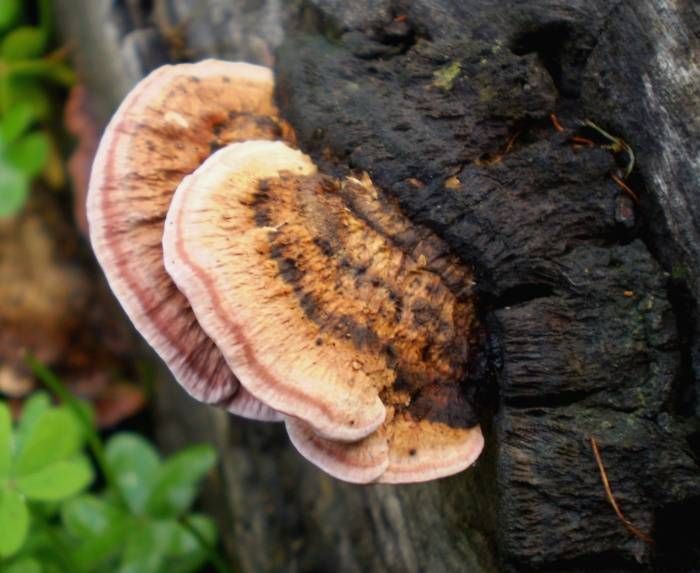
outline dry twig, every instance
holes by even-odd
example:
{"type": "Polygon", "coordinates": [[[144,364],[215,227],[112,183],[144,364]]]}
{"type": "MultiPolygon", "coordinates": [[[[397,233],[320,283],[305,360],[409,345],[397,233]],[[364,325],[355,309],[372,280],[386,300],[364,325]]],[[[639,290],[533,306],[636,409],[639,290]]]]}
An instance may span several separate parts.
{"type": "Polygon", "coordinates": [[[607,498],[614,510],[616,515],[628,530],[632,534],[647,543],[653,545],[654,541],[649,535],[638,528],[627,519],[622,512],[612,492],[605,467],[602,460],[597,442],[593,436],[589,437],[595,459],[598,466],[601,477],[607,498]]]}
{"type": "Polygon", "coordinates": [[[631,197],[636,204],[639,204],[639,200],[637,194],[619,177],[613,173],[610,175],[615,182],[625,193],[631,197]]]}

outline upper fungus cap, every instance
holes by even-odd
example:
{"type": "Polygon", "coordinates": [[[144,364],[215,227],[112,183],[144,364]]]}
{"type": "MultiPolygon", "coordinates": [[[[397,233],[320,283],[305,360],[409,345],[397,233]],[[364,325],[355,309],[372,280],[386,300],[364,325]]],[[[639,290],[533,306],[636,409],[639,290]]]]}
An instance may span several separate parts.
{"type": "Polygon", "coordinates": [[[167,364],[177,379],[190,394],[202,401],[225,404],[232,412],[256,419],[279,420],[278,414],[242,389],[214,344],[200,328],[185,297],[181,294],[164,269],[161,243],[164,219],[174,191],[184,176],[192,172],[215,150],[229,143],[249,139],[293,139],[293,132],[278,116],[273,101],[273,76],[267,68],[247,64],[209,60],[197,63],[162,67],[151,73],[129,93],[105,130],[92,169],[87,206],[91,243],[112,289],[136,327],[167,364]]]}
{"type": "Polygon", "coordinates": [[[430,230],[410,223],[390,199],[381,195],[368,179],[349,178],[340,182],[318,174],[310,158],[280,142],[254,141],[234,144],[215,153],[178,187],[166,220],[163,242],[166,269],[190,302],[200,324],[217,345],[244,387],[268,405],[290,416],[288,427],[292,440],[304,455],[337,477],[351,481],[419,481],[454,473],[474,462],[484,441],[462,394],[470,343],[475,326],[471,273],[430,230]]]}

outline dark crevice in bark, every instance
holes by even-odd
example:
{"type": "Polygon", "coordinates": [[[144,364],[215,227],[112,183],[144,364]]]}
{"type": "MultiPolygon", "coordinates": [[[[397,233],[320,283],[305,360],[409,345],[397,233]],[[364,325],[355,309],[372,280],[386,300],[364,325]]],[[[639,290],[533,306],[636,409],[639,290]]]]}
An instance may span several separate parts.
{"type": "Polygon", "coordinates": [[[672,403],[668,405],[668,409],[671,413],[686,417],[696,416],[698,399],[696,382],[692,359],[692,350],[696,343],[697,306],[685,279],[678,276],[674,277],[672,269],[667,288],[668,297],[673,309],[676,320],[681,358],[680,366],[673,383],[672,403]]]}
{"type": "MultiPolygon", "coordinates": [[[[543,66],[547,70],[559,92],[562,93],[562,52],[566,43],[571,37],[571,25],[567,22],[560,22],[551,22],[537,28],[527,30],[517,35],[512,41],[510,48],[514,54],[521,56],[533,53],[537,54],[543,66]]],[[[572,96],[572,93],[565,93],[562,95],[572,96]]]]}
{"type": "Polygon", "coordinates": [[[528,302],[535,299],[553,296],[554,292],[554,288],[551,284],[523,283],[510,288],[505,291],[491,301],[486,300],[485,303],[492,308],[496,309],[514,306],[528,302]]]}
{"type": "Polygon", "coordinates": [[[654,258],[668,274],[667,292],[676,320],[681,358],[681,364],[674,380],[672,402],[666,406],[673,413],[683,416],[698,416],[698,376],[697,367],[694,363],[694,355],[698,347],[698,311],[697,302],[688,284],[688,272],[682,261],[678,260],[678,251],[671,236],[660,208],[654,197],[645,192],[642,177],[637,172],[631,179],[631,184],[641,191],[641,202],[640,207],[642,224],[641,237],[654,258]]]}
{"type": "Polygon", "coordinates": [[[700,496],[680,503],[670,504],[656,513],[656,526],[655,530],[657,546],[654,562],[656,566],[655,570],[663,573],[668,572],[696,570],[693,565],[700,562],[700,529],[694,525],[700,512],[700,496]]]}
{"type": "Polygon", "coordinates": [[[687,442],[690,449],[696,462],[700,465],[700,427],[699,427],[687,436],[687,442]]]}
{"type": "MultiPolygon", "coordinates": [[[[646,567],[630,559],[621,558],[618,554],[612,551],[606,551],[598,554],[569,560],[565,560],[549,563],[541,567],[523,567],[520,565],[517,569],[517,573],[535,573],[590,572],[598,571],[617,572],[619,573],[645,570],[646,567]]],[[[624,529],[624,527],[620,522],[620,527],[624,529]]]]}
{"type": "Polygon", "coordinates": [[[638,165],[627,179],[628,185],[639,197],[635,227],[636,232],[647,248],[654,259],[667,274],[666,291],[675,319],[680,357],[680,364],[673,381],[673,388],[666,409],[672,414],[688,417],[698,416],[698,395],[697,374],[693,361],[693,354],[698,345],[698,310],[697,303],[689,286],[687,271],[678,257],[679,250],[671,234],[660,206],[654,195],[649,191],[638,165]]]}
{"type": "Polygon", "coordinates": [[[505,399],[505,403],[512,407],[525,409],[528,408],[549,408],[564,407],[584,401],[586,399],[606,391],[603,387],[595,390],[563,391],[559,391],[551,394],[543,393],[537,396],[524,396],[510,397],[505,399]]]}

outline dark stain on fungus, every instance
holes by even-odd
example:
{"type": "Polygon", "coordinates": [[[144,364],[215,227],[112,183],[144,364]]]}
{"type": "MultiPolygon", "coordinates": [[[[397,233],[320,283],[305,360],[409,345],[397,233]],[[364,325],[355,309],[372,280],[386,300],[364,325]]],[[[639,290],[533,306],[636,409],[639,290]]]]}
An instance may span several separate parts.
{"type": "Polygon", "coordinates": [[[281,136],[282,132],[281,127],[277,121],[269,116],[264,116],[256,115],[251,117],[256,126],[262,131],[269,131],[272,135],[277,137],[281,136]]]}
{"type": "Polygon", "coordinates": [[[453,291],[471,282],[471,271],[449,253],[444,243],[427,229],[414,225],[403,216],[396,205],[377,191],[355,182],[340,185],[327,177],[318,175],[301,177],[285,172],[278,178],[261,182],[251,202],[256,225],[275,227],[268,235],[270,257],[276,262],[280,278],[292,288],[300,309],[325,337],[351,343],[358,351],[367,352],[381,359],[387,369],[393,371],[394,383],[379,392],[385,403],[417,420],[426,419],[464,428],[473,426],[477,422],[460,385],[466,374],[469,334],[477,326],[471,298],[459,300],[453,291]],[[429,261],[433,263],[434,272],[426,271],[429,261]]]}
{"type": "Polygon", "coordinates": [[[268,193],[269,189],[267,182],[264,180],[259,182],[257,192],[254,194],[251,205],[254,215],[254,219],[256,227],[267,227],[272,226],[272,220],[267,211],[267,202],[269,197],[268,193]]]}
{"type": "Polygon", "coordinates": [[[328,257],[334,256],[334,252],[331,243],[327,240],[317,236],[313,238],[314,245],[315,243],[324,255],[328,257]]]}
{"type": "Polygon", "coordinates": [[[458,427],[467,428],[477,425],[479,421],[473,407],[461,391],[460,384],[433,384],[423,387],[408,408],[408,412],[417,420],[426,419],[442,423],[452,427],[458,427]]]}

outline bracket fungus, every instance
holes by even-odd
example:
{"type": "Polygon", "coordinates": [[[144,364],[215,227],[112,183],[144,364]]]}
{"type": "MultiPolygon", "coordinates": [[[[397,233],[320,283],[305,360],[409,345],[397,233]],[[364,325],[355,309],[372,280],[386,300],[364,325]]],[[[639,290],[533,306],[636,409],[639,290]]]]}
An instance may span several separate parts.
{"type": "Polygon", "coordinates": [[[208,60],[200,63],[161,67],[140,82],[125,98],[104,132],[93,164],[87,203],[90,237],[93,249],[113,291],[135,326],[166,363],[182,386],[194,397],[205,402],[226,404],[232,412],[248,417],[265,420],[279,419],[278,414],[242,390],[214,345],[200,329],[186,299],[178,291],[163,267],[161,241],[164,220],[172,195],[183,177],[195,169],[217,147],[254,137],[276,139],[293,137],[291,129],[278,116],[273,101],[273,78],[269,69],[247,64],[208,60]]]}
{"type": "Polygon", "coordinates": [[[198,399],[229,404],[229,410],[260,419],[284,418],[291,441],[305,457],[330,474],[346,481],[397,483],[424,481],[456,473],[471,465],[483,449],[483,436],[465,394],[469,384],[468,363],[478,330],[471,272],[429,228],[414,224],[365,175],[338,180],[319,173],[310,158],[294,148],[294,133],[273,107],[271,72],[255,66],[208,61],[197,64],[163,68],[151,74],[125,101],[110,124],[98,154],[89,197],[91,239],[113,289],[138,328],[161,355],[181,383],[198,399]]]}

